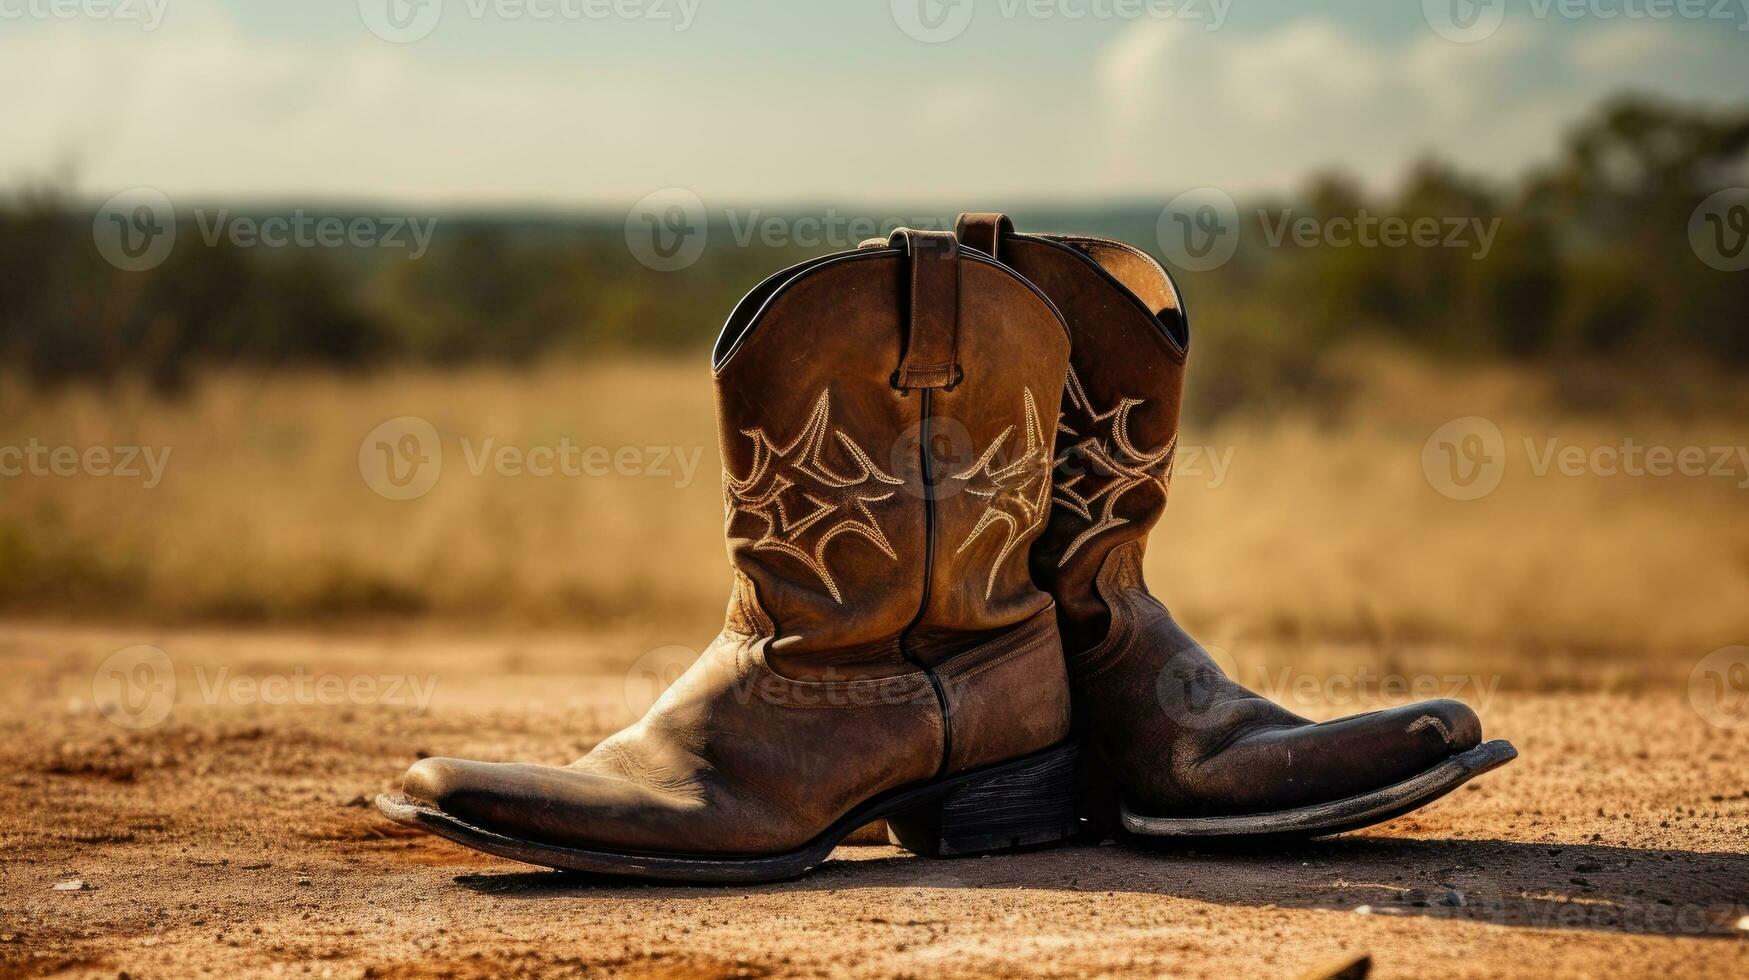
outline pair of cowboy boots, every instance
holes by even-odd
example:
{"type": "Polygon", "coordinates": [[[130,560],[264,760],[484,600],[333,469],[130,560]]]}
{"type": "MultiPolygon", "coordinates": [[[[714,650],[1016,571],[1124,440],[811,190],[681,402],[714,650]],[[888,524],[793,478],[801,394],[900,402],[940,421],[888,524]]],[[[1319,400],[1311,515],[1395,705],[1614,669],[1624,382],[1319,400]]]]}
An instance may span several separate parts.
{"type": "Polygon", "coordinates": [[[1515,755],[1507,742],[1481,743],[1478,718],[1460,702],[1434,701],[1315,725],[1230,681],[1148,591],[1141,576],[1144,540],[1163,510],[1173,464],[1188,339],[1183,307],[1168,274],[1147,254],[1115,241],[1018,235],[1000,214],[963,215],[955,234],[900,230],[889,240],[809,261],[765,279],[735,307],[713,351],[732,587],[724,630],[641,720],[566,767],[429,758],[408,769],[400,796],[378,798],[387,816],[488,853],[554,868],[657,879],[756,883],[809,871],[858,827],[883,819],[895,844],[928,856],[985,853],[1113,830],[1140,837],[1319,836],[1378,822],[1422,805],[1515,755]]]}

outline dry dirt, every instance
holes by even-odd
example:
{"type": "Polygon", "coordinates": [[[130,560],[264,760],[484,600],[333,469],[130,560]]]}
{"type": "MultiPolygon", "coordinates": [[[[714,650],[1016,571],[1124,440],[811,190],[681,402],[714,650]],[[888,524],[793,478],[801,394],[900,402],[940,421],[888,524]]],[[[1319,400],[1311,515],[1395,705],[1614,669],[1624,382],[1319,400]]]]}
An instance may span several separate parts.
{"type": "Polygon", "coordinates": [[[1489,734],[1516,742],[1521,759],[1422,812],[1361,834],[1284,851],[1149,853],[1109,844],[967,860],[929,861],[886,847],[846,848],[824,869],[800,881],[754,888],[626,886],[525,868],[391,826],[366,805],[418,752],[565,762],[625,719],[641,698],[652,660],[610,637],[447,635],[430,627],[356,634],[0,626],[0,976],[289,976],[356,977],[912,975],[921,976],[1116,974],[1293,977],[1370,954],[1374,976],[1749,976],[1749,729],[1708,724],[1678,689],[1609,693],[1498,693],[1484,713],[1489,734]],[[161,647],[175,672],[173,693],[158,675],[106,657],[138,643],[161,647]]]}

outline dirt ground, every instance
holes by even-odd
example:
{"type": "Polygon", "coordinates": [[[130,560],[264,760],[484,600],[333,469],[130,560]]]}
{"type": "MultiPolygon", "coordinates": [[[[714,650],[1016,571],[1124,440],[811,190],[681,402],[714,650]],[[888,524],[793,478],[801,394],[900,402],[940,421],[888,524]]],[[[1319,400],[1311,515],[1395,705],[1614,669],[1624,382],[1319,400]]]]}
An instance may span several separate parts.
{"type": "Polygon", "coordinates": [[[566,762],[628,718],[675,654],[582,635],[498,636],[428,628],[350,633],[82,628],[12,623],[0,635],[0,975],[40,977],[474,977],[609,974],[653,977],[838,975],[919,976],[1128,974],[1213,977],[1326,975],[1343,962],[1370,955],[1374,976],[1749,976],[1749,729],[1707,723],[1682,691],[1498,693],[1483,714],[1489,736],[1513,739],[1522,758],[1422,812],[1366,832],[1280,852],[1145,851],[1112,844],[952,861],[921,860],[889,847],[842,848],[835,862],[801,881],[751,888],[625,886],[522,867],[392,826],[367,805],[419,753],[566,762]]]}

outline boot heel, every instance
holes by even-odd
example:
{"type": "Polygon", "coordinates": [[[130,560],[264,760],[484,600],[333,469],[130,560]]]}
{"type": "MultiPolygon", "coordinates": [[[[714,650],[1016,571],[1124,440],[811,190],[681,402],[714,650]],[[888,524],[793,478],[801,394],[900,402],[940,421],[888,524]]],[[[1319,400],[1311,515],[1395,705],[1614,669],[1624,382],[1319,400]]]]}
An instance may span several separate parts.
{"type": "Polygon", "coordinates": [[[979,854],[1019,847],[1055,843],[1079,833],[1077,745],[1071,743],[961,785],[939,798],[888,818],[889,840],[919,855],[938,857],[979,854]]]}

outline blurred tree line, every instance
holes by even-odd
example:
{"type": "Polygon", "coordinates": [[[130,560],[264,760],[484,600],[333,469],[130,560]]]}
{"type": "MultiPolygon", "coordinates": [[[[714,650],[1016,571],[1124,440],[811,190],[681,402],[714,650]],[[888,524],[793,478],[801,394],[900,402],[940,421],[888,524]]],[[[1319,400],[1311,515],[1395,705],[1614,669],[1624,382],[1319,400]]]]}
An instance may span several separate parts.
{"type": "MultiPolygon", "coordinates": [[[[1501,187],[1430,160],[1416,167],[1396,193],[1375,198],[1341,175],[1320,176],[1295,198],[1240,204],[1241,241],[1232,261],[1211,272],[1181,274],[1202,355],[1237,369],[1224,381],[1203,371],[1205,410],[1268,392],[1287,399],[1320,381],[1307,367],[1339,342],[1372,336],[1446,356],[1630,361],[1648,354],[1699,357],[1735,371],[1749,365],[1749,273],[1725,273],[1703,265],[1689,244],[1689,220],[1698,204],[1719,188],[1749,184],[1749,107],[1720,111],[1624,96],[1569,132],[1555,162],[1501,187]],[[1281,240],[1284,221],[1353,218],[1363,212],[1377,218],[1475,219],[1494,228],[1484,255],[1472,247],[1357,247],[1281,240]]],[[[733,229],[714,222],[703,257],[682,272],[658,272],[640,263],[627,247],[622,215],[571,218],[515,215],[440,218],[430,253],[412,262],[402,250],[210,246],[185,214],[170,259],[147,273],[120,272],[93,247],[92,214],[52,187],[18,191],[0,201],[0,363],[43,384],[139,376],[171,392],[204,367],[314,364],[360,370],[388,362],[523,362],[546,355],[614,350],[689,351],[705,348],[736,299],[764,274],[823,249],[769,243],[756,235],[742,248],[733,229]]],[[[1015,211],[1022,229],[1092,230],[1158,249],[1159,204],[1015,211]]]]}

